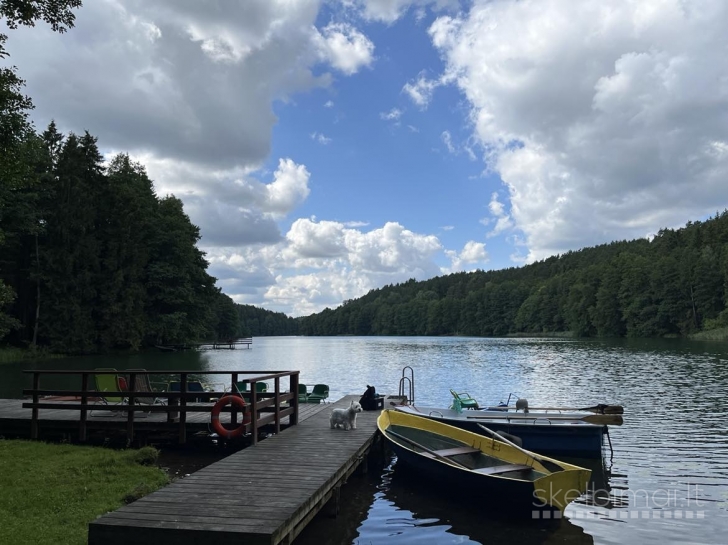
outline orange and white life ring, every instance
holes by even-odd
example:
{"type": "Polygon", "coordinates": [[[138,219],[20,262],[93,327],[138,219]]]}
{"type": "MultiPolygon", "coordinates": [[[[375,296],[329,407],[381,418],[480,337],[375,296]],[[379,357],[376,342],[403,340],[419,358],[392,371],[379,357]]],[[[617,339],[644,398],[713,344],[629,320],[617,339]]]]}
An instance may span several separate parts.
{"type": "Polygon", "coordinates": [[[245,430],[246,424],[249,424],[251,420],[250,413],[245,410],[246,404],[243,398],[238,396],[228,395],[218,400],[213,407],[211,414],[211,423],[215,432],[222,437],[229,439],[241,436],[245,430]],[[237,428],[229,430],[224,427],[220,421],[220,413],[223,407],[230,404],[235,405],[245,412],[243,422],[239,424],[237,428]]]}

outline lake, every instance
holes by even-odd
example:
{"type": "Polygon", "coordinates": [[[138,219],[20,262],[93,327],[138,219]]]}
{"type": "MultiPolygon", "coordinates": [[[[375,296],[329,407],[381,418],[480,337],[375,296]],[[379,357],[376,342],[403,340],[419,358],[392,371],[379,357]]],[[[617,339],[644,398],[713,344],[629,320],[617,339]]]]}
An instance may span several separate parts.
{"type": "MultiPolygon", "coordinates": [[[[531,406],[587,406],[602,402],[625,405],[624,426],[609,428],[614,453],[594,468],[593,489],[566,509],[565,519],[554,525],[507,522],[466,501],[456,503],[430,494],[426,486],[408,477],[392,458],[362,477],[351,479],[342,495],[344,506],[338,519],[316,518],[295,543],[411,544],[516,543],[725,543],[728,527],[728,344],[673,340],[606,340],[369,337],[256,337],[250,350],[167,353],[154,352],[129,356],[97,356],[0,366],[0,398],[18,397],[31,380],[19,370],[63,368],[91,369],[98,367],[164,369],[227,370],[298,370],[303,384],[329,383],[332,399],[363,391],[369,383],[380,393],[397,393],[404,366],[413,367],[416,404],[447,407],[451,401],[450,389],[469,393],[482,404],[498,404],[512,393],[528,399],[531,406]]],[[[62,376],[55,385],[64,386],[62,376]]]]}

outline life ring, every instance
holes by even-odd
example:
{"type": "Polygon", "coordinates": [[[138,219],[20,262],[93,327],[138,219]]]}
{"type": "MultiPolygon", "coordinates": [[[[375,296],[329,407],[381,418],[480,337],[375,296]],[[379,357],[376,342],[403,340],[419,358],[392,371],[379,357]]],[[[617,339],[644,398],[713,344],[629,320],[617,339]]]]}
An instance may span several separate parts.
{"type": "Polygon", "coordinates": [[[249,424],[251,420],[250,413],[245,410],[246,404],[243,398],[238,396],[228,395],[218,400],[215,404],[211,413],[211,423],[213,428],[217,434],[228,439],[239,437],[244,433],[246,424],[249,424]],[[243,422],[239,424],[237,428],[229,430],[224,427],[220,421],[220,411],[228,404],[235,405],[245,412],[243,422]]]}

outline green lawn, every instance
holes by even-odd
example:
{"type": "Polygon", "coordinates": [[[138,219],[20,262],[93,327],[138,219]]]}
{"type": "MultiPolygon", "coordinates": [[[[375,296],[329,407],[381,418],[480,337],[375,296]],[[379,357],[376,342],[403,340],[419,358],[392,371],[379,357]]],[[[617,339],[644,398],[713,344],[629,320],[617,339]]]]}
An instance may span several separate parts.
{"type": "Polygon", "coordinates": [[[0,440],[0,542],[15,545],[36,545],[86,544],[88,524],[99,516],[153,491],[170,482],[167,475],[156,466],[157,451],[150,448],[120,451],[97,447],[10,440],[0,440]]]}

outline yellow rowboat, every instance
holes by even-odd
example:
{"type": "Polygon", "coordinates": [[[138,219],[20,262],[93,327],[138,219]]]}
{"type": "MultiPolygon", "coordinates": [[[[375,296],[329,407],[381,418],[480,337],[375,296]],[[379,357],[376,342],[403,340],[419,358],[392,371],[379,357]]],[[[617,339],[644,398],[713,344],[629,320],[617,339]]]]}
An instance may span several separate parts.
{"type": "Polygon", "coordinates": [[[430,419],[394,410],[383,410],[378,419],[378,428],[401,461],[408,465],[424,478],[433,482],[433,490],[451,491],[471,499],[478,498],[499,509],[505,509],[515,514],[526,514],[546,518],[542,511],[562,512],[568,504],[586,491],[591,471],[580,467],[532,453],[514,445],[455,427],[430,419]]]}

